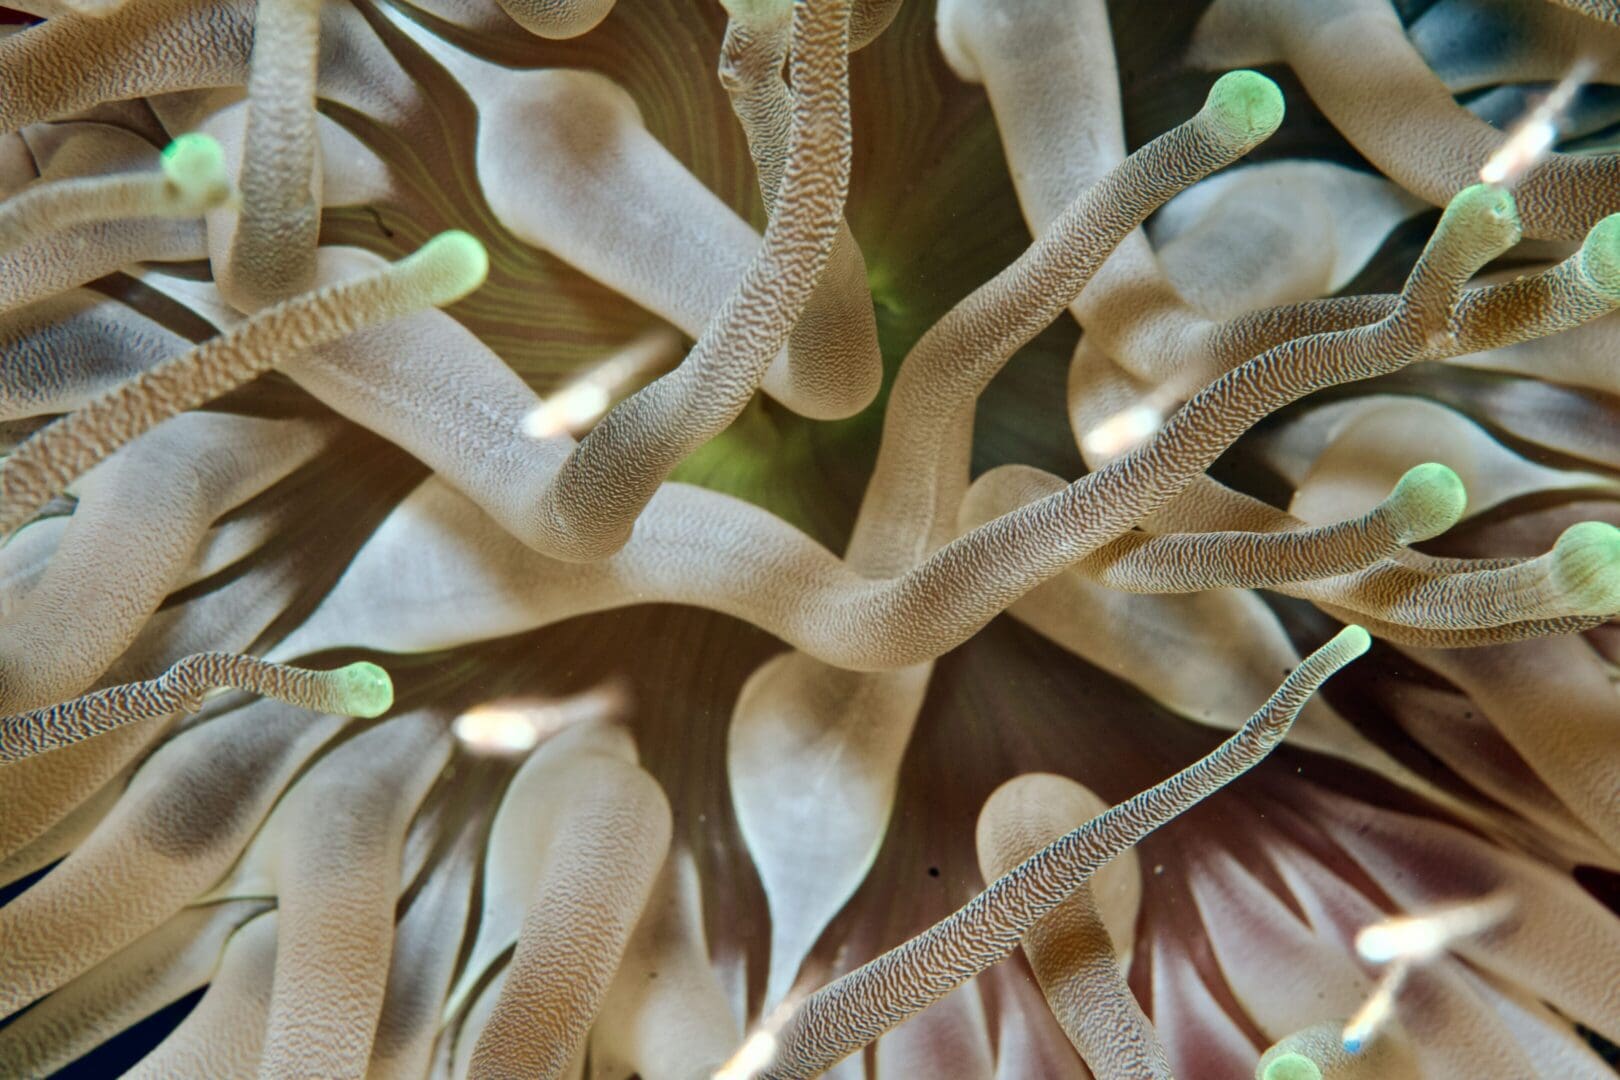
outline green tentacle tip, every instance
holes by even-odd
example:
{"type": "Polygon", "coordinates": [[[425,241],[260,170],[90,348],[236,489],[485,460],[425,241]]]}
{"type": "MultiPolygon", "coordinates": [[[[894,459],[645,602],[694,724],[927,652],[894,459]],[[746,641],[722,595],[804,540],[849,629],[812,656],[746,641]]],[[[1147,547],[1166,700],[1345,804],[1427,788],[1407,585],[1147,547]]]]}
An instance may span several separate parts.
{"type": "Polygon", "coordinates": [[[1491,228],[1496,231],[1505,231],[1516,238],[1519,232],[1520,224],[1516,201],[1508,189],[1488,184],[1475,184],[1460,190],[1448,203],[1443,215],[1441,227],[1463,223],[1472,228],[1491,228]]]}
{"type": "Polygon", "coordinates": [[[1620,612],[1620,529],[1602,522],[1589,521],[1572,525],[1559,536],[1552,553],[1552,578],[1560,592],[1574,609],[1573,614],[1604,615],[1620,612]]]}
{"type": "Polygon", "coordinates": [[[1415,466],[1404,474],[1391,492],[1390,500],[1399,504],[1404,520],[1400,538],[1403,543],[1431,538],[1444,532],[1460,519],[1467,506],[1466,489],[1459,476],[1451,469],[1443,464],[1431,462],[1415,466]]]}
{"type": "Polygon", "coordinates": [[[1272,80],[1254,71],[1238,70],[1222,75],[1212,87],[1205,104],[1205,110],[1230,131],[1237,141],[1251,145],[1267,137],[1280,126],[1285,110],[1282,92],[1272,80]]]}
{"type": "Polygon", "coordinates": [[[475,236],[462,230],[450,230],[434,236],[409,258],[429,263],[441,275],[450,294],[441,302],[450,303],[472,292],[483,284],[488,274],[489,260],[486,248],[475,236]]]}
{"type": "Polygon", "coordinates": [[[393,705],[393,684],[387,672],[376,664],[358,661],[332,672],[343,713],[353,716],[370,719],[384,714],[393,705]]]}
{"type": "Polygon", "coordinates": [[[222,198],[230,192],[223,149],[213,137],[199,133],[189,133],[179,136],[162,151],[162,167],[167,178],[188,194],[194,196],[222,198]]]}
{"type": "Polygon", "coordinates": [[[1342,650],[1347,654],[1346,661],[1359,657],[1370,648],[1371,636],[1365,628],[1355,624],[1346,625],[1328,644],[1342,650]]]}
{"type": "Polygon", "coordinates": [[[1580,249],[1581,269],[1597,288],[1606,293],[1620,297],[1620,214],[1613,214],[1602,219],[1589,231],[1580,249]]]}
{"type": "Polygon", "coordinates": [[[1287,1052],[1272,1058],[1264,1067],[1258,1080],[1322,1080],[1323,1075],[1316,1063],[1309,1058],[1296,1052],[1287,1052]]]}

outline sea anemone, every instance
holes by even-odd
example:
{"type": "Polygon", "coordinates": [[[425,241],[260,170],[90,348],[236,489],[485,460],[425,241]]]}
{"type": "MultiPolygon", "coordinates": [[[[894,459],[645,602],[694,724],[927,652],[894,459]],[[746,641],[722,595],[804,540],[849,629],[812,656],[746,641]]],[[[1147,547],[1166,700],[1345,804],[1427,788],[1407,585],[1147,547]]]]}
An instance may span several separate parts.
{"type": "Polygon", "coordinates": [[[1600,0],[1233,0],[1162,4],[1035,0],[15,0],[0,38],[0,1022],[0,1074],[170,1077],[1137,1078],[1606,1077],[1620,1036],[1620,527],[1620,315],[1620,14],[1600,0]]]}

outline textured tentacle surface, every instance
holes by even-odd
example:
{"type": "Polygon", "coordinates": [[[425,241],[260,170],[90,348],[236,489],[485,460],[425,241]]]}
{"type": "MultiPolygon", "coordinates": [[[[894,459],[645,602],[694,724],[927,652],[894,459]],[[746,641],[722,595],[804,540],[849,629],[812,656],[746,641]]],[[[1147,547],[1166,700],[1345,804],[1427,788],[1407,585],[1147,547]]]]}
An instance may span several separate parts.
{"type": "Polygon", "coordinates": [[[242,209],[226,244],[229,253],[215,272],[222,292],[238,308],[248,312],[308,290],[314,281],[316,241],[320,223],[319,194],[310,187],[319,170],[315,99],[320,3],[316,0],[267,0],[256,5],[253,51],[247,85],[249,98],[243,158],[238,182],[242,192],[242,209]]]}
{"type": "MultiPolygon", "coordinates": [[[[1114,944],[1089,885],[1082,885],[1025,936],[1023,947],[1058,1022],[1098,1080],[1130,1077],[1160,1080],[1173,1076],[1157,1037],[1124,979],[1114,944]]],[[[1071,781],[1051,775],[1032,774],[1010,781],[995,792],[980,813],[977,834],[981,870],[993,881],[1007,874],[1055,840],[1106,810],[1100,799],[1071,781]]]]}
{"type": "Polygon", "coordinates": [[[1088,0],[343,0],[14,0],[0,27],[0,993],[0,1073],[127,1068],[130,1025],[162,1039],[136,1077],[960,1078],[1605,1076],[1620,1007],[1614,662],[1620,661],[1620,383],[1612,369],[1620,259],[1614,180],[1620,32],[1596,5],[1525,0],[1169,0],[1152,6],[1088,0]],[[1444,932],[1385,967],[1365,942],[1427,926],[1444,932]]]}
{"type": "Polygon", "coordinates": [[[449,303],[480,285],[487,270],[487,258],[480,243],[464,233],[447,233],[385,271],[289,300],[260,314],[236,330],[147,371],[50,426],[23,444],[0,467],[0,532],[11,532],[72,480],[120,446],[169,417],[206,402],[262,373],[282,358],[335,339],[362,326],[432,305],[449,303]]]}
{"type": "Polygon", "coordinates": [[[554,792],[565,824],[547,848],[504,987],[472,1054],[472,1077],[561,1076],[579,1051],[654,883],[670,842],[668,804],[652,780],[633,766],[604,756],[581,761],[554,792]]]}
{"type": "Polygon", "coordinates": [[[813,994],[795,1010],[767,1076],[810,1076],[839,1060],[1012,951],[1025,933],[1087,880],[1098,867],[1257,763],[1282,737],[1305,701],[1335,671],[1366,650],[1369,640],[1367,633],[1353,626],[1306,659],[1244,729],[1207,758],[1062,837],[1000,879],[967,906],[929,930],[813,994]]]}
{"type": "Polygon", "coordinates": [[[221,653],[207,653],[188,656],[154,679],[94,692],[66,703],[0,719],[0,763],[8,764],[99,735],[122,726],[196,710],[210,690],[229,688],[245,690],[315,711],[370,717],[381,715],[392,705],[392,686],[385,671],[365,661],[324,673],[268,663],[249,656],[221,653]]]}

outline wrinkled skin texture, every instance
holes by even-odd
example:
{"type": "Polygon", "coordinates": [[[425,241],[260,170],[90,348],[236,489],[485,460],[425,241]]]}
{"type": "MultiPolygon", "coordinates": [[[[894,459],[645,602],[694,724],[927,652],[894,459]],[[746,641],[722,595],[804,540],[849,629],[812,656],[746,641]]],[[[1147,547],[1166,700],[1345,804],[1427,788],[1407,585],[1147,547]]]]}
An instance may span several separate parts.
{"type": "Polygon", "coordinates": [[[1613,4],[1503,0],[1117,2],[1044,0],[25,0],[0,44],[0,934],[0,1074],[185,1076],[704,1078],[769,1044],[745,1076],[866,1078],[1607,1077],[1620,1039],[1620,539],[1619,218],[1612,94],[1577,95],[1558,146],[1510,191],[1471,184],[1537,89],[1592,52],[1594,81],[1620,82],[1613,4]],[[1385,973],[1354,947],[1367,924],[1501,893],[1512,910],[1412,966],[1371,1046],[1346,1052],[1342,1033],[1385,973]],[[158,156],[183,134],[229,182],[158,156]]]}

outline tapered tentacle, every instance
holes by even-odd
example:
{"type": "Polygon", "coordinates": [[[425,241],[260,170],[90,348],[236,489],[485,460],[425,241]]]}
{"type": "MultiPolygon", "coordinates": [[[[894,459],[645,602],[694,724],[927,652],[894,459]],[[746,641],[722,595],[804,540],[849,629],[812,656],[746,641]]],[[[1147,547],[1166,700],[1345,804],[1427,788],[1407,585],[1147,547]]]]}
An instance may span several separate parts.
{"type": "Polygon", "coordinates": [[[1343,1047],[1343,1020],[1323,1022],[1301,1030],[1279,1041],[1262,1054],[1255,1071],[1255,1080],[1419,1080],[1421,1074],[1404,1040],[1390,1032],[1355,1053],[1343,1047]]]}
{"type": "Polygon", "coordinates": [[[107,782],[37,835],[8,854],[0,857],[0,885],[10,884],[58,861],[80,846],[101,822],[123,794],[128,777],[120,775],[107,782]]]}
{"type": "Polygon", "coordinates": [[[1620,5],[1611,0],[1553,0],[1563,6],[1592,18],[1620,26],[1620,5]]]}
{"type": "Polygon", "coordinates": [[[1394,623],[1430,629],[1488,629],[1516,623],[1606,617],[1620,610],[1620,529],[1594,520],[1569,527],[1547,554],[1511,566],[1419,578],[1412,586],[1393,595],[1381,595],[1377,584],[1361,590],[1352,585],[1333,595],[1355,610],[1365,610],[1394,623]]]}
{"type": "Polygon", "coordinates": [[[533,532],[546,549],[571,560],[599,559],[623,547],[635,518],[676,463],[729,425],[752,397],[766,366],[782,346],[827,262],[848,188],[849,132],[847,61],[848,4],[839,0],[811,1],[795,7],[793,65],[795,92],[794,120],[788,160],[776,207],[759,251],[740,283],[679,368],[646,387],[608,413],[569,456],[547,488],[533,518],[533,532]]]}
{"type": "Polygon", "coordinates": [[[1620,808],[1613,783],[1604,776],[1616,749],[1612,696],[1603,689],[1606,682],[1603,663],[1579,639],[1566,637],[1501,648],[1454,652],[1418,647],[1411,649],[1414,658],[1438,671],[1468,693],[1491,723],[1537,773],[1572,813],[1615,851],[1620,851],[1620,808]],[[1552,696],[1537,693],[1522,681],[1533,671],[1559,670],[1561,693],[1552,696]]]}
{"type": "Polygon", "coordinates": [[[96,739],[7,766],[7,783],[0,786],[0,850],[10,854],[35,840],[126,769],[149,743],[158,737],[166,723],[167,718],[123,727],[96,739]]]}
{"type": "Polygon", "coordinates": [[[1354,803],[1338,795],[1317,791],[1308,802],[1330,836],[1361,864],[1397,910],[1419,912],[1456,903],[1459,889],[1466,889],[1465,899],[1479,899],[1499,890],[1514,899],[1513,909],[1497,923],[1476,933],[1454,936],[1447,947],[1484,973],[1503,978],[1546,1001],[1561,1013],[1607,1036],[1620,1025],[1615,1001],[1620,994],[1616,945],[1620,935],[1604,905],[1582,890],[1565,890],[1561,872],[1522,854],[1503,849],[1436,820],[1354,803]]]}
{"type": "MultiPolygon", "coordinates": [[[[73,977],[166,920],[210,886],[229,868],[290,779],[342,724],[338,719],[314,717],[270,702],[260,702],[204,724],[169,741],[146,762],[115,809],[73,853],[28,892],[0,910],[0,933],[11,944],[0,962],[0,1013],[10,1012],[73,977]]],[[[76,747],[50,757],[75,755],[76,747]]]]}
{"type": "Polygon", "coordinates": [[[608,990],[590,1040],[590,1056],[604,1066],[649,1080],[685,1080],[716,1071],[739,1040],[737,1025],[711,963],[702,924],[701,887],[691,854],[673,850],[626,949],[617,975],[608,990]]]}
{"type": "MultiPolygon", "coordinates": [[[[701,340],[764,251],[759,236],[645,128],[635,100],[621,86],[594,72],[556,68],[516,73],[483,62],[424,33],[420,43],[461,79],[480,109],[479,177],[496,216],[520,238],[547,250],[701,340]]],[[[797,412],[819,418],[849,417],[872,399],[879,376],[870,300],[853,243],[835,264],[815,274],[840,285],[810,312],[797,312],[774,350],[741,363],[744,368],[761,367],[748,390],[762,388],[797,412]]],[[[798,144],[800,179],[836,179],[825,167],[848,153],[837,130],[827,127],[798,144]]],[[[799,239],[780,226],[767,230],[778,259],[801,260],[791,252],[799,239]]],[[[759,345],[778,337],[777,315],[758,327],[759,345]]],[[[790,209],[804,202],[799,193],[782,200],[790,209]]],[[[710,341],[731,351],[738,346],[734,331],[729,342],[710,341]]],[[[780,147],[785,158],[791,138],[789,124],[780,147]]],[[[842,231],[841,217],[825,226],[842,231]]]]}
{"type": "Polygon", "coordinates": [[[1253,533],[1196,533],[1161,535],[1129,533],[1078,563],[1076,569],[1104,586],[1133,592],[1188,592],[1227,587],[1253,588],[1353,573],[1396,553],[1406,544],[1434,537],[1455,523],[1463,509],[1465,496],[1461,482],[1450,468],[1432,463],[1409,470],[1384,502],[1359,518],[1332,525],[1281,532],[1253,533]]]}
{"type": "Polygon", "coordinates": [[[514,20],[532,33],[545,38],[560,39],[572,38],[587,33],[607,17],[612,10],[615,0],[501,0],[501,7],[514,20]]]}
{"type": "MultiPolygon", "coordinates": [[[[1419,558],[1414,566],[1385,560],[1400,554],[1401,545],[1386,533],[1382,547],[1354,547],[1359,521],[1311,529],[1287,515],[1269,511],[1285,529],[1252,533],[1208,532],[1161,535],[1130,533],[1077,563],[1074,571],[1103,586],[1136,592],[1178,592],[1227,587],[1264,587],[1311,599],[1347,621],[1365,620],[1375,635],[1416,644],[1444,640],[1480,644],[1583,629],[1619,609],[1620,568],[1613,563],[1617,537],[1613,527],[1597,521],[1572,526],[1548,554],[1532,560],[1509,560],[1503,565],[1455,566],[1419,558]],[[1350,540],[1343,571],[1317,557],[1350,540]],[[1260,550],[1267,553],[1264,564],[1250,561],[1260,550]]],[[[982,476],[961,508],[965,527],[986,521],[1062,488],[1062,481],[1038,470],[1009,465],[982,476]]],[[[1461,512],[1461,489],[1448,469],[1416,484],[1407,494],[1417,502],[1401,515],[1414,511],[1425,524],[1396,526],[1427,531],[1461,512]]]]}
{"type": "Polygon", "coordinates": [[[486,844],[483,886],[476,935],[444,1011],[449,1016],[463,1010],[478,983],[512,947],[519,937],[524,914],[533,898],[556,821],[547,813],[552,792],[580,761],[604,757],[632,767],[636,761],[635,746],[627,731],[616,723],[586,722],[558,733],[540,745],[518,769],[496,809],[486,844]],[[535,821],[544,825],[536,836],[535,821]]]}
{"type": "Polygon", "coordinates": [[[753,673],[739,694],[727,735],[727,774],[740,832],[760,876],[771,918],[770,959],[764,1007],[769,1010],[785,999],[815,941],[864,880],[889,828],[900,764],[927,691],[932,664],[879,673],[844,671],[798,651],[773,657],[753,673]]]}
{"type": "MultiPolygon", "coordinates": [[[[169,261],[195,259],[201,250],[202,230],[198,210],[188,215],[92,216],[87,220],[34,230],[17,245],[0,247],[0,312],[15,310],[87,283],[139,261],[169,261]]],[[[27,142],[39,179],[12,198],[51,201],[51,194],[65,184],[70,191],[121,177],[128,184],[127,173],[163,172],[164,160],[155,147],[135,133],[111,125],[85,121],[29,129],[27,142]]],[[[210,154],[196,154],[197,145],[189,141],[168,165],[209,186],[210,154]]]]}
{"type": "Polygon", "coordinates": [[[385,995],[365,1076],[379,1080],[405,1080],[426,1075],[469,914],[475,850],[473,838],[482,822],[475,818],[447,855],[436,863],[426,884],[418,890],[396,928],[385,995]]]}
{"type": "Polygon", "coordinates": [[[263,901],[241,901],[184,910],[59,990],[0,1030],[0,1065],[8,1076],[49,1076],[113,1036],[210,981],[225,941],[238,926],[267,909],[263,901]]]}
{"type": "Polygon", "coordinates": [[[481,285],[488,266],[483,246],[464,232],[440,235],[410,256],[378,273],[318,290],[268,309],[235,330],[145,372],[38,433],[16,449],[0,467],[0,535],[13,531],[67,484],[123,444],[166,419],[201,404],[254,377],[290,355],[336,339],[363,326],[426,307],[450,303],[481,285]]]}
{"type": "Polygon", "coordinates": [[[279,918],[276,964],[260,1076],[267,1078],[364,1076],[385,999],[400,884],[401,855],[407,825],[450,754],[441,718],[410,712],[363,733],[321,758],[287,795],[263,829],[248,862],[260,854],[273,879],[279,918]]]}
{"type": "MultiPolygon", "coordinates": [[[[678,463],[731,424],[753,397],[767,368],[785,342],[823,270],[841,218],[850,161],[847,62],[847,2],[820,0],[796,6],[793,57],[794,109],[788,163],[766,234],[738,281],[725,282],[725,302],[692,318],[669,312],[630,289],[623,290],[677,323],[702,332],[683,363],[612,409],[535,491],[520,535],[542,552],[577,561],[599,560],[622,547],[646,502],[678,463]]],[[[566,85],[550,92],[584,93],[573,112],[587,127],[561,135],[584,153],[611,160],[627,152],[613,133],[633,107],[621,92],[603,95],[600,78],[567,72],[566,85]]],[[[570,238],[566,258],[610,259],[645,247],[641,237],[605,241],[600,229],[578,230],[593,214],[586,210],[541,224],[570,238]]],[[[714,246],[701,228],[687,243],[670,240],[661,257],[631,260],[639,280],[663,290],[685,281],[671,277],[666,268],[681,263],[682,252],[714,246]]],[[[613,268],[583,267],[622,288],[613,268]]],[[[509,213],[518,221],[533,215],[526,198],[509,213]]],[[[624,199],[614,199],[609,216],[622,224],[624,199]]],[[[677,233],[692,228],[692,221],[679,219],[677,233]]],[[[600,193],[593,184],[584,195],[594,200],[600,193]]],[[[503,174],[502,166],[491,164],[491,175],[503,174]]],[[[505,206],[496,192],[497,213],[505,206]]]]}
{"type": "Polygon", "coordinates": [[[923,933],[812,994],[799,1005],[781,1035],[775,1059],[762,1075],[774,1078],[808,1077],[836,1062],[1007,955],[1039,920],[1058,906],[1101,865],[1260,762],[1281,739],[1304,703],[1329,676],[1366,650],[1370,640],[1365,631],[1351,626],[1306,659],[1244,728],[1206,758],[1061,838],[996,882],[962,909],[923,933]]]}
{"type": "Polygon", "coordinates": [[[124,1076],[133,1080],[171,1080],[176,1077],[206,1077],[221,1080],[249,1080],[256,1077],[262,1049],[276,954],[277,914],[272,910],[247,922],[228,940],[204,997],[171,1034],[124,1076]]]}
{"type": "Polygon", "coordinates": [[[470,1075],[480,1078],[528,1076],[550,1079],[562,1076],[581,1048],[668,850],[671,828],[668,805],[654,780],[634,766],[601,755],[581,760],[552,793],[557,821],[501,994],[474,1050],[470,1075]]]}

